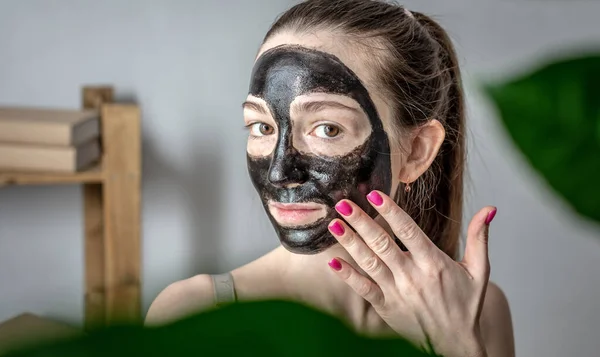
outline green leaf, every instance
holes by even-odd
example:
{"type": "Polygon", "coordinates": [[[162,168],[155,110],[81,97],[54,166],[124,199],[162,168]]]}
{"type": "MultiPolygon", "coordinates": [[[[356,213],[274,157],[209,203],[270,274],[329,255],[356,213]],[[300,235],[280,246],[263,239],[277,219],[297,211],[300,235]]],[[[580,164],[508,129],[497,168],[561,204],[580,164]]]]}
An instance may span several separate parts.
{"type": "Polygon", "coordinates": [[[498,109],[502,122],[516,145],[521,151],[535,170],[540,173],[554,191],[558,194],[579,214],[600,223],[600,54],[563,59],[543,66],[523,76],[500,84],[485,86],[484,91],[492,100],[498,109]]]}
{"type": "Polygon", "coordinates": [[[281,356],[290,357],[321,356],[325,357],[338,356],[393,356],[416,357],[429,356],[401,338],[373,339],[358,335],[337,319],[333,317],[300,304],[283,301],[265,301],[233,304],[222,308],[198,314],[165,326],[152,328],[131,326],[115,326],[72,340],[37,346],[11,354],[5,357],[26,357],[135,356],[281,356]]]}

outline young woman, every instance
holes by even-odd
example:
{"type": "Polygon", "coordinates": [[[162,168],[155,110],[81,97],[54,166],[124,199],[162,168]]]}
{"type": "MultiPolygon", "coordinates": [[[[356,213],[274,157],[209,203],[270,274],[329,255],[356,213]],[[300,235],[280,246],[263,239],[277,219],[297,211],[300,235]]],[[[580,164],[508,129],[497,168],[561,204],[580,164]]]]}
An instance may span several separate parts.
{"type": "Polygon", "coordinates": [[[396,333],[423,345],[429,339],[437,352],[445,356],[514,356],[511,316],[506,298],[497,286],[488,282],[490,268],[487,251],[488,229],[497,209],[487,206],[474,215],[469,226],[464,259],[457,261],[462,215],[463,175],[465,156],[465,119],[460,73],[451,42],[442,28],[429,17],[380,0],[311,0],[300,3],[283,14],[267,33],[255,61],[243,114],[248,129],[247,162],[251,179],[281,242],[281,246],[255,261],[221,276],[200,275],[170,285],[155,299],[146,317],[149,325],[167,322],[225,301],[282,298],[300,301],[339,316],[359,331],[371,334],[396,333]]]}

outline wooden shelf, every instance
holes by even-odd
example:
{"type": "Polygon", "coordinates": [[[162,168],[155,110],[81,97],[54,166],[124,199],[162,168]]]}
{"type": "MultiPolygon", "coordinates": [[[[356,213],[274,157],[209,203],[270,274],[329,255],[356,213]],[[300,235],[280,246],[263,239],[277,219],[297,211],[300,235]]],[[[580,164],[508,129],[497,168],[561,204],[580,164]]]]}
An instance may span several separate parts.
{"type": "Polygon", "coordinates": [[[102,154],[101,163],[87,170],[75,173],[27,172],[12,172],[0,171],[0,188],[9,185],[47,185],[78,184],[82,185],[84,222],[83,222],[85,265],[85,293],[83,297],[85,306],[85,327],[89,330],[117,323],[141,323],[141,227],[141,110],[136,104],[118,104],[113,102],[113,88],[108,86],[83,87],[82,96],[82,107],[86,110],[99,110],[102,142],[102,154]]]}
{"type": "Polygon", "coordinates": [[[102,165],[98,164],[86,170],[75,173],[63,173],[41,172],[8,172],[0,171],[0,186],[13,185],[46,185],[69,184],[98,183],[102,182],[103,178],[102,165]]]}

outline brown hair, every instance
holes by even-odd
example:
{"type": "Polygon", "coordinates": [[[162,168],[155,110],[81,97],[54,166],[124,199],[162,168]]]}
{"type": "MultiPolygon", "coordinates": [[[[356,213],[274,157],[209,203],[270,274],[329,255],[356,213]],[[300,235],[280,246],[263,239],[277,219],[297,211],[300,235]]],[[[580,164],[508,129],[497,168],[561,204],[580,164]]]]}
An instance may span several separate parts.
{"type": "Polygon", "coordinates": [[[379,70],[375,79],[382,87],[387,95],[388,104],[392,105],[396,116],[394,132],[403,132],[403,128],[418,126],[432,119],[440,120],[446,131],[445,139],[432,165],[422,177],[411,183],[411,189],[407,194],[402,183],[398,188],[395,200],[415,221],[437,246],[452,258],[456,258],[461,230],[463,191],[463,177],[465,153],[464,126],[464,106],[459,67],[453,46],[445,31],[433,20],[424,14],[406,11],[403,7],[376,0],[307,0],[293,7],[280,16],[265,36],[264,42],[277,33],[284,31],[308,33],[320,30],[327,30],[342,34],[353,44],[367,46],[382,46],[385,50],[381,56],[372,56],[379,70]]]}

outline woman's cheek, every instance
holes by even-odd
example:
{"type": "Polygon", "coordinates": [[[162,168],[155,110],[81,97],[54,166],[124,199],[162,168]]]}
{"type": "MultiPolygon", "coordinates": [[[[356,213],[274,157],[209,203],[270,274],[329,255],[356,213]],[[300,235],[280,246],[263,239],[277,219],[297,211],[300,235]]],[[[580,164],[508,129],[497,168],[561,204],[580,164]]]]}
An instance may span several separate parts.
{"type": "Polygon", "coordinates": [[[255,157],[265,157],[270,155],[273,151],[275,147],[277,139],[275,135],[269,135],[267,136],[255,137],[249,136],[247,146],[247,152],[250,156],[255,157]]]}

